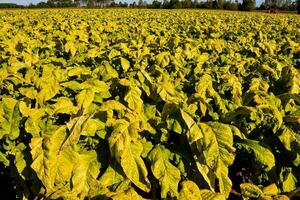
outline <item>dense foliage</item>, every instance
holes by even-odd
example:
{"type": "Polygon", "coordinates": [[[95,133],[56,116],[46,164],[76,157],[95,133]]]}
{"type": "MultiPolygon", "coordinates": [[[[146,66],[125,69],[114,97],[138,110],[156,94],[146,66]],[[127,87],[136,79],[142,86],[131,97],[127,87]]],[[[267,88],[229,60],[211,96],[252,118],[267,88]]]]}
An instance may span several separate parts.
{"type": "Polygon", "coordinates": [[[10,171],[19,194],[23,199],[48,198],[82,199],[86,197],[100,199],[158,199],[162,198],[193,199],[225,199],[229,197],[248,199],[285,199],[299,195],[300,159],[300,17],[296,15],[270,15],[247,13],[186,10],[177,11],[151,10],[26,10],[22,11],[0,11],[0,164],[10,171]]]}

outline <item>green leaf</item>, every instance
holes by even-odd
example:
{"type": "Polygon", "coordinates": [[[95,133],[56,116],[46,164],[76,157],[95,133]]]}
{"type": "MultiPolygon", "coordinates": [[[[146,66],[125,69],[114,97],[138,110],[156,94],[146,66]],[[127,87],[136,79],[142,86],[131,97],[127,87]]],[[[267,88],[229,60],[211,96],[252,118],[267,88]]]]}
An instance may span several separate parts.
{"type": "Polygon", "coordinates": [[[160,145],[158,145],[149,153],[148,157],[151,163],[151,168],[152,172],[156,179],[158,179],[161,187],[161,198],[167,198],[168,193],[169,193],[171,197],[177,197],[178,195],[178,184],[181,178],[180,175],[180,171],[169,161],[171,152],[167,149],[160,145]]]}
{"type": "Polygon", "coordinates": [[[39,79],[38,78],[37,84],[38,90],[37,99],[40,105],[43,106],[46,101],[51,99],[59,92],[60,88],[60,86],[56,79],[52,76],[45,76],[39,79]]]}
{"type": "Polygon", "coordinates": [[[228,167],[233,163],[235,156],[235,149],[233,146],[233,135],[232,128],[228,125],[217,122],[211,122],[207,123],[199,123],[200,130],[203,136],[200,140],[196,141],[196,148],[193,143],[190,143],[192,150],[197,157],[194,157],[199,171],[207,182],[212,190],[214,190],[215,184],[215,178],[217,178],[219,182],[219,188],[220,192],[228,197],[231,190],[232,183],[228,176],[228,167]]]}
{"type": "Polygon", "coordinates": [[[121,103],[117,101],[113,100],[109,100],[104,102],[103,102],[100,108],[100,110],[104,111],[119,110],[126,110],[126,107],[121,103]]]}
{"type": "Polygon", "coordinates": [[[130,67],[130,62],[126,59],[122,57],[120,58],[121,66],[126,73],[130,67]]]}
{"type": "Polygon", "coordinates": [[[21,119],[21,115],[19,109],[18,101],[12,98],[3,98],[1,103],[0,104],[0,139],[4,138],[3,137],[3,136],[8,135],[11,140],[13,140],[19,137],[20,132],[19,128],[21,119]]]}
{"type": "Polygon", "coordinates": [[[80,87],[82,88],[80,89],[90,89],[94,91],[95,93],[99,93],[103,96],[106,96],[103,98],[107,98],[110,97],[109,89],[110,89],[108,85],[103,81],[102,81],[95,79],[91,79],[86,81],[82,83],[81,83],[80,87]]]}
{"type": "Polygon", "coordinates": [[[178,104],[180,102],[180,98],[177,94],[173,84],[170,82],[168,80],[167,76],[164,76],[164,78],[162,82],[158,83],[157,88],[157,92],[164,101],[168,103],[173,103],[178,104]]]}
{"type": "Polygon", "coordinates": [[[206,103],[210,103],[210,99],[213,98],[215,103],[218,107],[218,108],[222,113],[226,113],[227,111],[227,109],[224,101],[218,93],[214,88],[213,85],[213,81],[212,77],[208,74],[205,74],[200,77],[195,89],[196,89],[196,92],[195,97],[205,101],[206,103]]]}
{"type": "Polygon", "coordinates": [[[170,53],[168,52],[162,52],[155,56],[155,58],[158,64],[162,67],[166,67],[170,62],[170,53]]]}
{"type": "Polygon", "coordinates": [[[241,192],[244,197],[258,198],[259,197],[263,194],[263,191],[257,186],[253,184],[249,183],[242,183],[241,185],[240,183],[241,192]]]}
{"type": "Polygon", "coordinates": [[[21,143],[19,144],[18,144],[14,150],[14,153],[13,153],[15,156],[14,163],[18,172],[23,179],[25,180],[27,178],[23,175],[25,174],[24,172],[27,165],[26,159],[28,162],[28,157],[25,144],[21,143]]]}
{"type": "Polygon", "coordinates": [[[262,190],[264,194],[265,195],[274,196],[272,195],[276,195],[280,192],[279,191],[275,183],[271,184],[263,188],[262,190]]]}
{"type": "Polygon", "coordinates": [[[133,110],[137,112],[143,112],[143,100],[139,97],[141,97],[142,92],[137,86],[132,86],[134,87],[130,87],[129,91],[126,94],[124,98],[124,100],[128,103],[128,107],[133,110]]]}
{"type": "Polygon", "coordinates": [[[66,126],[62,126],[56,130],[47,137],[43,138],[39,137],[32,138],[30,144],[32,159],[33,161],[30,167],[34,170],[46,189],[47,194],[51,194],[54,190],[55,184],[55,179],[57,174],[58,156],[61,146],[65,138],[66,134],[66,126]]]}
{"type": "Polygon", "coordinates": [[[197,74],[201,72],[203,64],[207,61],[209,60],[209,54],[205,53],[200,55],[197,57],[197,65],[194,69],[194,73],[197,74]]]}
{"type": "Polygon", "coordinates": [[[270,149],[261,145],[259,141],[252,140],[248,139],[246,139],[239,142],[237,143],[240,147],[251,153],[253,153],[254,159],[257,162],[261,164],[265,171],[270,171],[275,165],[275,158],[273,154],[270,149]]]}
{"type": "Polygon", "coordinates": [[[24,87],[20,88],[19,89],[20,93],[26,97],[28,97],[30,99],[35,99],[37,96],[38,92],[32,87],[28,88],[22,88],[24,87]]]}
{"type": "Polygon", "coordinates": [[[77,113],[78,109],[78,108],[74,106],[71,100],[65,97],[62,97],[56,100],[58,101],[50,107],[54,108],[53,109],[55,114],[61,113],[64,114],[73,114],[77,113]]]}
{"type": "Polygon", "coordinates": [[[114,130],[112,134],[109,139],[109,145],[111,154],[114,156],[121,165],[126,176],[138,187],[142,190],[146,192],[150,192],[150,183],[147,177],[148,173],[146,166],[144,162],[141,157],[143,149],[143,145],[137,141],[134,141],[129,134],[129,124],[126,120],[121,120],[114,125],[114,130]]]}
{"type": "Polygon", "coordinates": [[[96,179],[98,175],[100,166],[98,166],[97,157],[97,153],[94,151],[91,151],[78,155],[76,160],[74,163],[74,169],[73,167],[71,182],[73,187],[72,188],[72,193],[75,193],[77,198],[82,199],[83,199],[87,196],[89,189],[88,180],[89,176],[93,176],[94,179],[96,179]]]}
{"type": "Polygon", "coordinates": [[[77,51],[77,46],[75,42],[73,41],[68,41],[65,45],[65,50],[66,52],[70,52],[72,56],[76,56],[75,55],[77,51]]]}
{"type": "Polygon", "coordinates": [[[224,200],[226,199],[225,195],[218,193],[216,193],[206,189],[202,190],[201,191],[202,200],[224,200]]]}
{"type": "Polygon", "coordinates": [[[81,135],[88,136],[95,136],[95,135],[97,131],[105,129],[105,123],[103,122],[98,119],[88,119],[86,123],[85,123],[81,132],[81,135]]]}
{"type": "Polygon", "coordinates": [[[149,192],[151,187],[148,178],[147,179],[148,172],[145,164],[141,157],[142,151],[143,151],[143,147],[141,143],[137,143],[131,142],[129,149],[126,149],[123,154],[121,160],[121,165],[127,177],[136,185],[141,189],[144,191],[149,192]]]}
{"type": "Polygon", "coordinates": [[[128,190],[111,196],[109,197],[113,200],[117,200],[121,199],[128,200],[134,199],[135,200],[143,200],[143,199],[135,190],[131,188],[131,189],[128,190]]]}
{"type": "Polygon", "coordinates": [[[99,67],[99,71],[103,81],[107,81],[113,78],[118,78],[119,76],[117,71],[106,61],[104,61],[99,67]]]}
{"type": "Polygon", "coordinates": [[[25,107],[22,108],[23,105],[24,107],[24,104],[21,105],[22,101],[20,104],[20,110],[22,113],[24,115],[29,117],[26,121],[25,125],[25,129],[27,133],[29,133],[34,137],[40,137],[41,129],[42,131],[44,124],[45,126],[45,121],[42,120],[42,119],[45,115],[46,114],[44,109],[31,109],[29,108],[24,110],[25,107]]]}
{"type": "Polygon", "coordinates": [[[91,73],[90,69],[82,66],[74,66],[76,67],[68,68],[68,76],[74,76],[87,75],[91,73]]]}
{"type": "Polygon", "coordinates": [[[81,111],[82,109],[82,113],[84,114],[88,113],[88,109],[89,107],[92,103],[94,99],[94,95],[95,95],[94,91],[90,89],[85,89],[87,90],[83,90],[74,98],[76,98],[77,106],[81,111]]]}
{"type": "Polygon", "coordinates": [[[282,169],[279,175],[280,179],[280,186],[283,192],[290,192],[296,189],[297,187],[298,177],[294,174],[292,169],[287,167],[282,169]]]}
{"type": "Polygon", "coordinates": [[[197,124],[189,114],[182,110],[181,111],[181,115],[187,126],[188,127],[187,138],[190,144],[202,138],[203,136],[200,129],[197,124]]]}
{"type": "Polygon", "coordinates": [[[82,131],[84,128],[84,126],[91,117],[92,116],[80,116],[73,120],[69,123],[67,125],[68,129],[70,133],[67,138],[64,142],[61,147],[61,151],[62,150],[70,146],[76,145],[79,140],[81,133],[82,135],[82,131]]]}
{"type": "Polygon", "coordinates": [[[299,70],[298,70],[295,68],[291,67],[290,69],[290,73],[287,75],[289,78],[289,83],[288,81],[287,85],[289,88],[289,93],[294,94],[299,94],[300,92],[300,74],[299,70]]]}
{"type": "Polygon", "coordinates": [[[104,186],[108,188],[113,188],[113,186],[117,186],[124,182],[125,178],[117,169],[116,171],[116,165],[115,167],[109,166],[101,177],[100,176],[99,182],[104,186]]]}
{"type": "Polygon", "coordinates": [[[196,184],[192,181],[183,181],[181,185],[182,187],[179,193],[179,195],[178,199],[181,200],[191,200],[193,199],[202,200],[202,198],[200,190],[196,184]]]}
{"type": "Polygon", "coordinates": [[[111,59],[115,57],[122,55],[121,54],[118,50],[114,49],[112,49],[109,54],[108,56],[110,60],[111,59]]]}
{"type": "Polygon", "coordinates": [[[287,150],[290,152],[294,159],[292,160],[296,167],[300,165],[300,138],[294,131],[287,127],[283,126],[282,125],[282,130],[278,131],[276,134],[285,148],[287,150]]]}
{"type": "Polygon", "coordinates": [[[10,162],[6,157],[6,155],[1,152],[0,153],[0,162],[4,164],[5,166],[9,166],[10,162]]]}

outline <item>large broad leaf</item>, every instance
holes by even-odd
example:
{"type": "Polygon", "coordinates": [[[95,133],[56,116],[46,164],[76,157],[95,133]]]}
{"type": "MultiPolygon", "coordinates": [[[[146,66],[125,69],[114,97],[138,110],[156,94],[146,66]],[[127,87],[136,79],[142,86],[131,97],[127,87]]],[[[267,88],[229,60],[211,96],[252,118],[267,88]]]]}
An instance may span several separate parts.
{"type": "Polygon", "coordinates": [[[178,104],[180,102],[180,98],[176,92],[174,85],[170,82],[168,76],[164,74],[163,75],[163,79],[162,81],[158,83],[157,88],[157,93],[160,95],[161,99],[168,103],[173,103],[178,104]]]}
{"type": "Polygon", "coordinates": [[[7,158],[6,155],[1,152],[0,153],[0,162],[6,166],[9,166],[10,162],[7,158]]]}
{"type": "Polygon", "coordinates": [[[26,171],[27,162],[29,162],[29,158],[30,154],[25,144],[21,143],[17,145],[15,149],[11,152],[15,157],[14,163],[17,170],[20,176],[21,176],[25,181],[27,176],[28,178],[28,167],[26,171]]]}
{"type": "Polygon", "coordinates": [[[100,165],[97,160],[97,155],[95,151],[88,151],[83,153],[79,153],[75,151],[71,148],[69,148],[60,152],[58,156],[57,169],[56,173],[55,185],[55,191],[52,192],[48,198],[55,199],[62,197],[68,199],[85,199],[88,195],[93,186],[91,184],[98,181],[96,179],[99,173],[100,165]]]}
{"type": "Polygon", "coordinates": [[[56,114],[60,113],[65,114],[73,114],[77,113],[78,109],[78,108],[74,106],[71,100],[65,97],[62,97],[56,100],[58,101],[53,105],[51,106],[53,110],[54,113],[56,114]]]}
{"type": "MultiPolygon", "coordinates": [[[[66,126],[61,126],[52,133],[48,133],[48,136],[42,138],[38,137],[32,138],[30,145],[31,149],[31,153],[33,161],[31,165],[32,169],[36,172],[38,177],[44,186],[46,191],[46,196],[55,199],[60,197],[71,198],[78,197],[76,198],[83,199],[88,194],[89,190],[88,180],[91,178],[96,179],[99,173],[99,169],[100,167],[97,160],[97,155],[95,151],[90,151],[79,154],[75,149],[68,145],[70,140],[64,142],[67,135],[66,132],[66,126]]],[[[79,129],[76,126],[75,129],[79,129]]]]}
{"type": "Polygon", "coordinates": [[[200,77],[195,89],[196,91],[196,93],[194,94],[196,98],[199,98],[207,103],[210,103],[211,99],[212,98],[213,98],[214,102],[218,107],[218,108],[222,113],[226,113],[227,111],[227,109],[224,101],[214,88],[213,85],[213,81],[212,77],[208,74],[204,74],[204,75],[200,77]]]}
{"type": "Polygon", "coordinates": [[[202,138],[203,136],[203,135],[198,125],[197,124],[190,115],[186,112],[182,110],[181,111],[181,115],[186,124],[188,128],[187,136],[189,143],[192,143],[202,138]]]}
{"type": "Polygon", "coordinates": [[[170,53],[168,52],[162,52],[155,56],[155,58],[158,64],[162,67],[166,67],[170,62],[170,53]]]}
{"type": "Polygon", "coordinates": [[[276,134],[287,151],[289,151],[292,156],[295,159],[291,159],[295,166],[299,166],[300,164],[300,136],[290,129],[288,127],[282,126],[282,130],[278,131],[276,134]]]}
{"type": "Polygon", "coordinates": [[[68,68],[67,75],[70,76],[74,76],[89,75],[91,73],[90,69],[86,67],[80,66],[74,66],[76,67],[72,67],[68,68]]]}
{"type": "Polygon", "coordinates": [[[81,116],[77,118],[72,120],[71,122],[67,124],[68,129],[70,134],[69,134],[67,138],[64,142],[61,147],[61,149],[64,149],[70,146],[75,145],[76,145],[78,141],[83,129],[85,124],[87,123],[88,119],[90,119],[91,116],[81,116]]]}
{"type": "Polygon", "coordinates": [[[25,88],[21,87],[20,89],[19,87],[19,92],[26,97],[30,98],[31,99],[35,99],[37,96],[38,92],[32,87],[25,88]]]}
{"type": "Polygon", "coordinates": [[[222,77],[223,78],[223,82],[226,82],[221,86],[222,90],[220,93],[224,94],[226,90],[230,92],[232,96],[230,99],[232,101],[234,109],[235,108],[241,106],[242,98],[242,85],[238,77],[237,77],[232,74],[228,75],[227,74],[222,77]]]}
{"type": "Polygon", "coordinates": [[[149,153],[148,157],[151,163],[151,168],[152,172],[156,179],[158,179],[161,187],[161,198],[167,198],[168,192],[172,198],[178,196],[178,184],[181,178],[179,169],[177,168],[169,161],[170,157],[170,151],[162,146],[158,145],[149,153]]]}
{"type": "Polygon", "coordinates": [[[102,81],[95,79],[90,79],[80,84],[80,88],[84,90],[92,91],[97,94],[97,97],[101,99],[108,98],[112,95],[110,94],[109,89],[110,89],[109,86],[103,81],[102,81]]]}
{"type": "Polygon", "coordinates": [[[20,102],[19,105],[19,109],[23,116],[28,118],[25,123],[25,128],[26,132],[30,134],[34,137],[39,137],[41,132],[41,131],[45,125],[45,121],[41,119],[46,115],[46,113],[45,109],[41,108],[42,109],[32,108],[28,107],[25,102],[20,102]]]}
{"type": "Polygon", "coordinates": [[[91,105],[94,99],[95,92],[91,89],[85,89],[87,90],[83,90],[76,96],[77,106],[82,112],[84,114],[88,113],[89,106],[91,105]]]}
{"type": "Polygon", "coordinates": [[[122,69],[123,67],[124,72],[128,72],[127,71],[130,67],[130,62],[126,59],[122,57],[120,59],[122,69]]]}
{"type": "Polygon", "coordinates": [[[141,97],[142,91],[136,86],[131,86],[129,90],[126,94],[124,98],[124,100],[128,103],[128,107],[131,109],[136,111],[137,112],[143,112],[143,100],[139,97],[141,97]]]}
{"type": "Polygon", "coordinates": [[[289,88],[289,93],[295,94],[299,94],[300,92],[300,74],[299,70],[295,69],[297,68],[291,67],[289,72],[289,74],[287,74],[287,77],[289,77],[289,81],[288,81],[287,85],[289,88]]]}
{"type": "Polygon", "coordinates": [[[105,101],[104,104],[103,102],[100,108],[101,111],[105,111],[120,110],[126,110],[126,107],[121,103],[117,101],[113,100],[107,100],[109,101],[105,101]]]}
{"type": "Polygon", "coordinates": [[[130,180],[126,178],[125,174],[123,173],[122,172],[121,166],[119,166],[116,162],[112,161],[101,177],[97,180],[92,178],[88,179],[90,188],[88,196],[93,197],[97,196],[98,195],[107,195],[105,196],[115,195],[116,193],[120,193],[126,190],[130,187],[130,180]]]}
{"type": "Polygon", "coordinates": [[[226,198],[224,194],[216,193],[206,189],[202,190],[201,191],[202,200],[225,200],[226,198]]]}
{"type": "Polygon", "coordinates": [[[299,182],[299,178],[296,174],[294,169],[293,171],[292,168],[287,167],[282,169],[279,175],[279,184],[282,190],[282,192],[290,192],[296,189],[297,187],[297,183],[299,182]]]}
{"type": "Polygon", "coordinates": [[[253,153],[254,160],[263,166],[265,171],[270,171],[275,165],[275,158],[273,154],[270,149],[266,147],[261,145],[258,141],[247,139],[244,140],[238,143],[238,147],[239,146],[249,152],[249,153],[253,153]]]}
{"type": "Polygon", "coordinates": [[[148,173],[144,162],[141,157],[143,150],[143,145],[130,136],[129,130],[132,126],[125,120],[121,120],[115,123],[113,132],[109,139],[109,145],[111,153],[117,160],[121,165],[125,174],[135,185],[141,189],[146,192],[150,191],[150,183],[147,177],[148,173]]]}
{"type": "Polygon", "coordinates": [[[272,195],[277,195],[279,192],[278,188],[274,182],[273,184],[271,184],[263,188],[262,190],[265,195],[274,196],[272,195]]]}
{"type": "Polygon", "coordinates": [[[123,183],[124,186],[126,182],[125,180],[126,178],[124,174],[120,172],[122,171],[121,170],[119,166],[117,166],[117,163],[111,163],[113,164],[113,168],[112,166],[109,166],[101,177],[100,176],[99,183],[104,187],[108,188],[114,191],[117,191],[123,183]]]}
{"type": "Polygon", "coordinates": [[[257,198],[261,196],[263,193],[263,191],[257,186],[253,184],[249,183],[244,183],[240,185],[242,196],[243,194],[243,197],[253,198],[257,198]]]}
{"type": "Polygon", "coordinates": [[[193,199],[202,200],[202,198],[200,190],[196,184],[192,181],[185,181],[181,183],[182,187],[179,193],[179,195],[178,199],[181,200],[191,200],[193,199]]]}
{"type": "Polygon", "coordinates": [[[195,155],[194,157],[198,168],[200,172],[213,191],[215,187],[215,179],[218,179],[219,183],[219,191],[227,196],[229,195],[232,185],[231,181],[228,176],[228,167],[233,163],[235,156],[235,149],[233,146],[233,134],[232,127],[228,125],[216,122],[212,122],[208,123],[199,123],[200,130],[203,137],[195,142],[196,143],[190,142],[191,148],[195,155]]]}
{"type": "Polygon", "coordinates": [[[113,200],[121,200],[119,199],[130,200],[132,199],[137,200],[143,200],[143,198],[132,188],[128,190],[120,193],[114,194],[110,196],[109,197],[113,200]]]}
{"type": "Polygon", "coordinates": [[[21,119],[21,115],[19,110],[18,101],[12,98],[3,98],[1,103],[0,104],[0,139],[4,137],[2,136],[8,135],[10,139],[14,140],[18,137],[20,132],[19,128],[19,124],[21,119]]]}
{"type": "Polygon", "coordinates": [[[42,106],[48,100],[52,98],[59,92],[60,88],[60,86],[56,79],[52,76],[46,76],[39,79],[38,79],[37,83],[37,87],[39,91],[37,95],[37,99],[40,105],[42,106]]]}
{"type": "Polygon", "coordinates": [[[32,169],[34,170],[46,189],[46,194],[51,194],[54,190],[55,184],[54,186],[57,173],[58,155],[62,144],[66,136],[66,126],[59,127],[57,130],[47,137],[43,138],[39,137],[32,138],[30,145],[31,149],[31,153],[33,161],[31,165],[32,169]]]}
{"type": "Polygon", "coordinates": [[[102,77],[103,81],[105,81],[109,80],[113,78],[118,78],[118,76],[119,76],[117,71],[106,61],[104,61],[100,67],[99,65],[99,72],[102,77]]]}
{"type": "Polygon", "coordinates": [[[85,153],[79,154],[76,157],[76,161],[74,161],[74,165],[72,173],[71,184],[72,182],[72,188],[71,192],[76,194],[77,198],[81,199],[85,199],[89,191],[88,177],[89,178],[93,177],[92,178],[96,179],[99,173],[99,167],[100,167],[97,161],[97,153],[94,151],[90,151],[85,153]]]}

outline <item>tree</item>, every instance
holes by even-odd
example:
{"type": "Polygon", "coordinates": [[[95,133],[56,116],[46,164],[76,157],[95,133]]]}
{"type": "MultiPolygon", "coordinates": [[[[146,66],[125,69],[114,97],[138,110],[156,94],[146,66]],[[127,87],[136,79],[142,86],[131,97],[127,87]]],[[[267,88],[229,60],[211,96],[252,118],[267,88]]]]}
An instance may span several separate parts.
{"type": "Polygon", "coordinates": [[[190,0],[183,0],[182,3],[182,7],[185,8],[191,8],[192,7],[192,3],[194,3],[190,0]]]}
{"type": "Polygon", "coordinates": [[[242,10],[246,11],[250,11],[254,9],[255,9],[255,1],[253,0],[243,0],[242,6],[242,10]]]}
{"type": "Polygon", "coordinates": [[[297,13],[300,14],[300,0],[297,0],[297,13]]]}
{"type": "Polygon", "coordinates": [[[80,0],[74,0],[74,5],[76,6],[80,6],[80,0]]]}
{"type": "Polygon", "coordinates": [[[162,4],[160,1],[156,0],[154,0],[152,3],[152,8],[157,8],[155,9],[161,8],[162,4]]]}
{"type": "Polygon", "coordinates": [[[171,0],[170,3],[170,7],[171,9],[175,9],[182,8],[182,4],[181,1],[177,0],[171,0]]]}
{"type": "Polygon", "coordinates": [[[224,0],[217,0],[218,5],[218,9],[223,9],[224,4],[224,0]]]}
{"type": "Polygon", "coordinates": [[[144,1],[143,0],[139,0],[138,3],[138,7],[141,7],[139,8],[144,7],[144,1]]]}
{"type": "Polygon", "coordinates": [[[234,11],[238,10],[238,5],[239,7],[238,2],[236,2],[226,1],[223,6],[223,9],[228,10],[236,10],[234,11]]]}
{"type": "Polygon", "coordinates": [[[49,7],[69,7],[74,5],[72,0],[48,0],[47,3],[49,7]]]}
{"type": "Polygon", "coordinates": [[[87,6],[87,0],[80,0],[80,5],[85,6],[87,6]]]}
{"type": "Polygon", "coordinates": [[[94,0],[87,0],[87,7],[94,7],[96,3],[96,1],[94,0]]]}

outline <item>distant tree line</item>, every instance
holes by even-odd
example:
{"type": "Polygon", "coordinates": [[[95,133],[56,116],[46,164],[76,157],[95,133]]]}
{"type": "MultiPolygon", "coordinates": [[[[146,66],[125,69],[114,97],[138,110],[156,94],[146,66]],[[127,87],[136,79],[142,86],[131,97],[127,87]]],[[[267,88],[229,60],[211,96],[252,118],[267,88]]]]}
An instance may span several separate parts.
{"type": "MultiPolygon", "coordinates": [[[[244,11],[248,11],[256,9],[264,10],[268,9],[275,8],[282,10],[290,10],[288,11],[297,10],[300,15],[300,0],[265,0],[257,9],[255,5],[255,0],[242,0],[242,3],[239,3],[238,0],[208,0],[204,1],[194,0],[155,0],[151,3],[147,3],[147,1],[139,0],[135,2],[129,4],[125,2],[121,2],[117,3],[113,0],[49,0],[46,2],[41,2],[37,4],[31,4],[27,7],[32,8],[41,8],[64,7],[87,7],[91,8],[96,7],[118,7],[141,8],[164,9],[196,8],[209,9],[239,10],[244,11]]],[[[21,8],[25,7],[15,4],[0,4],[0,8],[21,8]]]]}
{"type": "Polygon", "coordinates": [[[166,0],[158,1],[160,0],[155,0],[151,3],[147,3],[147,1],[139,0],[135,2],[129,4],[126,2],[121,2],[117,3],[112,0],[49,0],[46,2],[41,2],[35,5],[32,4],[28,7],[75,7],[83,6],[86,7],[120,7],[141,8],[164,9],[169,9],[192,8],[197,8],[214,9],[237,10],[243,10],[247,11],[255,9],[255,0],[244,0],[241,4],[236,0],[228,0],[230,1],[222,0],[209,0],[205,1],[191,0],[166,0]]]}
{"type": "Polygon", "coordinates": [[[0,3],[0,9],[3,8],[24,8],[24,6],[16,4],[10,3],[0,3]]]}
{"type": "Polygon", "coordinates": [[[112,0],[49,0],[46,2],[42,2],[35,4],[30,4],[29,7],[44,7],[42,8],[48,7],[50,8],[55,7],[81,7],[79,6],[86,7],[105,7],[110,6],[110,4],[114,1],[112,0]]]}
{"type": "Polygon", "coordinates": [[[261,7],[257,8],[263,10],[273,8],[277,8],[281,10],[289,10],[287,11],[297,10],[297,0],[296,1],[288,0],[266,0],[259,6],[261,7]]]}

